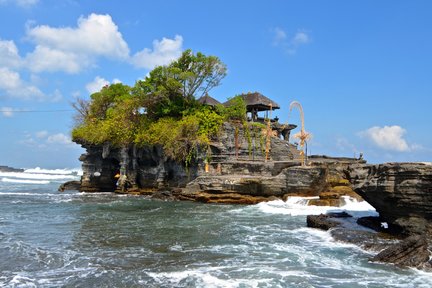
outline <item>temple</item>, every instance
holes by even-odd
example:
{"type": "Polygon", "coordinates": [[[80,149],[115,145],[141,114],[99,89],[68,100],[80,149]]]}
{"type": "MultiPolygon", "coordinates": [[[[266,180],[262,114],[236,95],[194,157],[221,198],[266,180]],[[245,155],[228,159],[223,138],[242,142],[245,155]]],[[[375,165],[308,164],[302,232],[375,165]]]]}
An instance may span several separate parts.
{"type": "MultiPolygon", "coordinates": [[[[290,134],[291,130],[295,129],[298,125],[290,124],[281,124],[278,117],[271,118],[271,112],[280,108],[279,104],[258,92],[249,92],[238,96],[242,97],[246,105],[247,115],[247,121],[252,122],[256,122],[266,124],[269,119],[271,125],[271,129],[276,132],[278,137],[282,137],[284,140],[289,141],[290,134]]],[[[223,104],[218,101],[210,96],[211,95],[207,94],[197,100],[202,104],[214,107],[214,106],[219,105],[230,106],[232,99],[225,102],[223,104]]]]}

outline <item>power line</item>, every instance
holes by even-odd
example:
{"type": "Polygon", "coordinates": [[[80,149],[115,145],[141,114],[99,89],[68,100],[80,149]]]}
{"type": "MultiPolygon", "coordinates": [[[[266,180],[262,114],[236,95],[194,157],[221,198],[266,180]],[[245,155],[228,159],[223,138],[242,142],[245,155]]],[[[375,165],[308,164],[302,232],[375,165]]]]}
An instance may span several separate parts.
{"type": "Polygon", "coordinates": [[[42,113],[59,112],[72,112],[76,110],[68,109],[59,109],[57,110],[0,110],[0,113],[42,113]]]}

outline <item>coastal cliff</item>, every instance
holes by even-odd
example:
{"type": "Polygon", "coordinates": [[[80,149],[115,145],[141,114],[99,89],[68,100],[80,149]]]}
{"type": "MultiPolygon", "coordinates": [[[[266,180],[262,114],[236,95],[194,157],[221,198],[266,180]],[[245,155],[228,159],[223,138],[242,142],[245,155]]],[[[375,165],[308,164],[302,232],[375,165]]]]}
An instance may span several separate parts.
{"type": "Polygon", "coordinates": [[[431,229],[430,221],[432,218],[432,165],[425,163],[387,163],[376,165],[351,165],[347,170],[348,177],[352,184],[354,190],[360,195],[379,212],[381,217],[396,229],[405,234],[422,234],[426,232],[430,233],[431,229]]]}
{"type": "Polygon", "coordinates": [[[276,136],[270,138],[269,160],[265,162],[265,153],[260,137],[249,139],[251,132],[233,123],[225,122],[217,137],[212,138],[207,151],[198,151],[192,163],[188,166],[166,156],[161,146],[138,147],[134,145],[121,148],[112,147],[107,143],[100,145],[80,144],[88,151],[81,156],[83,172],[80,190],[90,192],[111,191],[147,195],[158,198],[196,201],[208,203],[251,204],[277,199],[285,199],[289,196],[315,196],[310,205],[327,205],[340,206],[344,204],[342,196],[346,195],[360,197],[351,189],[343,171],[351,164],[365,163],[364,159],[336,158],[317,156],[310,158],[310,165],[301,167],[300,152],[295,146],[276,136]],[[122,170],[129,182],[125,190],[118,189],[116,176],[122,170]],[[208,156],[210,150],[212,157],[208,156]]]}

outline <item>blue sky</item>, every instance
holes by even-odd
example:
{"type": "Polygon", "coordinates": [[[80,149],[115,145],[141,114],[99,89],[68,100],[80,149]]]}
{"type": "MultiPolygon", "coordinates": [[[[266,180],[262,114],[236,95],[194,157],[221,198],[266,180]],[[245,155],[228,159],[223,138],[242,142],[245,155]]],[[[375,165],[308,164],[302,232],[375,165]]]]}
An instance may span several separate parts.
{"type": "Polygon", "coordinates": [[[430,125],[432,121],[432,32],[431,1],[199,1],[148,1],[0,0],[0,164],[21,167],[71,168],[80,166],[78,156],[85,151],[70,141],[73,111],[70,104],[77,97],[85,98],[105,84],[120,81],[129,85],[142,78],[156,65],[167,64],[188,48],[209,55],[217,55],[228,67],[228,74],[220,86],[211,91],[211,95],[220,101],[243,92],[258,91],[276,101],[282,108],[274,113],[284,122],[299,124],[299,115],[296,110],[289,116],[289,103],[296,100],[301,103],[305,112],[305,129],[314,135],[309,144],[309,153],[339,156],[358,156],[361,151],[370,163],[397,161],[432,161],[432,135],[430,125]]]}

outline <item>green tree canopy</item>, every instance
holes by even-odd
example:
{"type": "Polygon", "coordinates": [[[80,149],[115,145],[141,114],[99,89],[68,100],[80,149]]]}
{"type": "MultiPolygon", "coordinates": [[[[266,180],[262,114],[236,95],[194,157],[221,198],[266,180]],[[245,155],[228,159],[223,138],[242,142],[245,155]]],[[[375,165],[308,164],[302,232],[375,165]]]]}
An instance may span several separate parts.
{"type": "Polygon", "coordinates": [[[199,52],[195,54],[190,50],[186,50],[179,59],[166,66],[159,66],[152,70],[146,78],[137,82],[132,92],[142,99],[147,111],[149,117],[155,119],[166,116],[177,117],[181,116],[185,110],[192,109],[197,106],[196,99],[220,84],[221,80],[226,76],[226,66],[216,56],[207,56],[199,52]]]}

